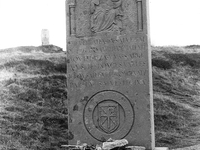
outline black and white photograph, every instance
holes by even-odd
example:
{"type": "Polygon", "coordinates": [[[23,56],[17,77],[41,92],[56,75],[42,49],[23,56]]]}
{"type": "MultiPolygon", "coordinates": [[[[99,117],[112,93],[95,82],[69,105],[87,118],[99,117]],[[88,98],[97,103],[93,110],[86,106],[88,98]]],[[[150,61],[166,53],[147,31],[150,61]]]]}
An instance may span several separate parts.
{"type": "Polygon", "coordinates": [[[0,150],[200,150],[200,18],[200,0],[69,0],[0,0],[0,150]]]}

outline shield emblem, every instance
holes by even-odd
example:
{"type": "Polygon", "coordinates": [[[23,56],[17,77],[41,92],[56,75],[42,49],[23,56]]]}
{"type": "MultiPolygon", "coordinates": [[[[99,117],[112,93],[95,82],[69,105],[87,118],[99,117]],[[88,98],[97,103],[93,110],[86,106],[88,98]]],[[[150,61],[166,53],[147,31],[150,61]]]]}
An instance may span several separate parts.
{"type": "Polygon", "coordinates": [[[108,134],[110,134],[117,130],[118,126],[119,128],[120,122],[119,108],[118,104],[111,101],[107,102],[109,103],[102,103],[98,105],[98,125],[100,128],[102,130],[108,134]]]}

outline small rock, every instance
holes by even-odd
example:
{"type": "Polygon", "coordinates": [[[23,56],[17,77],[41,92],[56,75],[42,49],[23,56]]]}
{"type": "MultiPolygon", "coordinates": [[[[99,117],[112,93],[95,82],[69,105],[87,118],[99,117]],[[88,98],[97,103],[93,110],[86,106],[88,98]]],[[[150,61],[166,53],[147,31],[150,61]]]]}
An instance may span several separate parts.
{"type": "Polygon", "coordinates": [[[127,145],[126,150],[145,150],[145,147],[137,146],[128,146],[127,145]]]}
{"type": "Polygon", "coordinates": [[[102,148],[102,149],[107,150],[114,149],[112,148],[120,147],[124,146],[128,144],[128,141],[125,139],[121,139],[123,140],[114,140],[110,141],[110,140],[106,142],[103,143],[102,148]]]}
{"type": "Polygon", "coordinates": [[[102,150],[102,149],[100,145],[96,145],[96,150],[102,150]]]}

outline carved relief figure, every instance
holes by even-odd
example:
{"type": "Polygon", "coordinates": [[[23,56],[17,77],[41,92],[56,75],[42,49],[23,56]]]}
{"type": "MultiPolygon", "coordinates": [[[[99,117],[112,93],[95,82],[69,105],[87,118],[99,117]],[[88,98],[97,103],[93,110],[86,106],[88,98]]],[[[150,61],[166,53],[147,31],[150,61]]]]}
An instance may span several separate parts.
{"type": "Polygon", "coordinates": [[[122,4],[122,0],[92,0],[91,3],[90,11],[91,13],[91,31],[95,33],[105,31],[120,30],[122,29],[122,23],[123,13],[122,4]]]}

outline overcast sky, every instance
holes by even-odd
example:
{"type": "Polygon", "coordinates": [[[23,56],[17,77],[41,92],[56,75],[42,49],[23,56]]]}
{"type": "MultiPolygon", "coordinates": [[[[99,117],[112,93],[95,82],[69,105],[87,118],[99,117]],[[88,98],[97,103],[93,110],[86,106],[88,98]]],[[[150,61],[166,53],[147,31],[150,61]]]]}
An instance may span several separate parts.
{"type": "MultiPolygon", "coordinates": [[[[49,29],[50,35],[50,43],[62,47],[64,50],[66,46],[66,35],[65,12],[65,0],[0,0],[0,49],[19,46],[37,46],[41,45],[41,29],[49,29]]],[[[151,44],[157,46],[173,45],[178,46],[196,44],[200,44],[200,0],[150,0],[150,22],[151,44]]]]}

